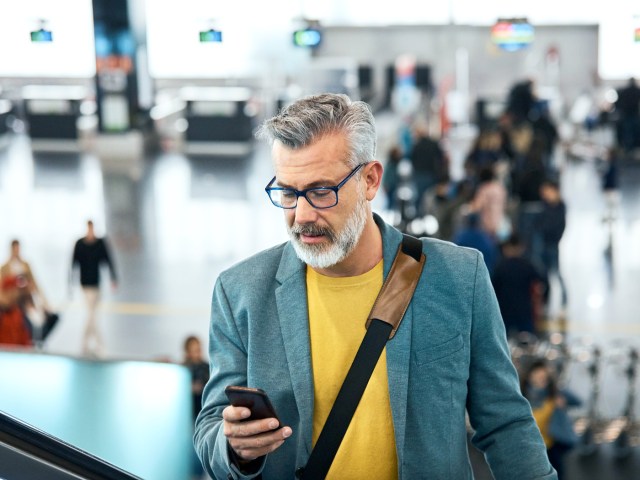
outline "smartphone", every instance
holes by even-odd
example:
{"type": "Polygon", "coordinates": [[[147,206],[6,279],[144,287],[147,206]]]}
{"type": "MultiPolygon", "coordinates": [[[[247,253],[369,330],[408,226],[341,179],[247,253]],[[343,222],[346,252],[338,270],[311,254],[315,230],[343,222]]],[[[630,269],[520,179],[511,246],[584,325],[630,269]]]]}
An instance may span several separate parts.
{"type": "Polygon", "coordinates": [[[267,418],[276,418],[280,424],[280,420],[268,396],[265,391],[257,388],[244,387],[240,386],[230,386],[225,387],[225,392],[231,405],[245,407],[251,409],[251,415],[246,420],[253,420],[267,418]]]}

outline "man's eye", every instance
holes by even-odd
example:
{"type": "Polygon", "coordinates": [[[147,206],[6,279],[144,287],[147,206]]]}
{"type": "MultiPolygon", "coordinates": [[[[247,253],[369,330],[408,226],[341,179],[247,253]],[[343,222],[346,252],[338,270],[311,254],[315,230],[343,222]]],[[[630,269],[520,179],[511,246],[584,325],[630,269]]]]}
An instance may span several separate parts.
{"type": "Polygon", "coordinates": [[[332,190],[325,189],[321,189],[319,190],[313,190],[309,192],[314,198],[322,198],[327,196],[333,193],[332,190]]]}

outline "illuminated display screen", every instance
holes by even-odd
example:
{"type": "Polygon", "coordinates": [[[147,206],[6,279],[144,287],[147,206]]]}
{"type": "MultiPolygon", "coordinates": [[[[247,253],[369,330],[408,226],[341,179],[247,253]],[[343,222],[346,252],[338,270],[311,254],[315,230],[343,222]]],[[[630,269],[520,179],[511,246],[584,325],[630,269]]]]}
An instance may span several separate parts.
{"type": "Polygon", "coordinates": [[[500,48],[506,51],[517,51],[530,45],[534,39],[534,27],[530,24],[526,22],[498,21],[491,29],[491,41],[500,48]]]}
{"type": "Polygon", "coordinates": [[[322,35],[320,31],[316,29],[308,28],[309,29],[298,30],[293,33],[293,42],[295,46],[302,47],[306,47],[313,48],[318,47],[322,39],[322,35]]]}
{"type": "Polygon", "coordinates": [[[96,56],[92,0],[22,0],[11,4],[11,8],[5,8],[0,15],[0,77],[35,78],[93,78],[96,72],[96,56]]]}
{"type": "Polygon", "coordinates": [[[640,62],[636,59],[640,59],[640,12],[634,12],[630,14],[615,10],[610,10],[604,13],[600,21],[598,33],[598,73],[602,78],[620,81],[624,81],[632,77],[640,78],[640,62]]]}
{"type": "Polygon", "coordinates": [[[211,29],[206,31],[201,31],[199,34],[199,42],[222,42],[222,32],[211,29]]]}
{"type": "Polygon", "coordinates": [[[31,42],[52,42],[53,38],[52,37],[52,32],[47,30],[42,29],[30,32],[31,40],[31,42]]]}

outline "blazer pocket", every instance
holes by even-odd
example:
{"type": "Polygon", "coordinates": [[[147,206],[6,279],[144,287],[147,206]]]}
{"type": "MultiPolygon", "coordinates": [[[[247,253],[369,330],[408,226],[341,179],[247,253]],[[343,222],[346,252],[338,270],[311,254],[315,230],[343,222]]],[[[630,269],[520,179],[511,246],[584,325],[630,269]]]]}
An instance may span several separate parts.
{"type": "Polygon", "coordinates": [[[461,334],[459,334],[454,337],[440,344],[425,347],[415,352],[414,356],[414,360],[417,365],[423,365],[444,358],[457,352],[464,347],[463,339],[461,334]]]}

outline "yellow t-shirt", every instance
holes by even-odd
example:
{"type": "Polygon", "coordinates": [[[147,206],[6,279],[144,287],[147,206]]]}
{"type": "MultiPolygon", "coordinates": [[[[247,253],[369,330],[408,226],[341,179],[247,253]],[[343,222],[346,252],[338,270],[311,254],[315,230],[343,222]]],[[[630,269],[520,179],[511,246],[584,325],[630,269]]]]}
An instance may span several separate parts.
{"type": "MultiPolygon", "coordinates": [[[[306,283],[307,281],[312,364],[314,379],[313,445],[315,445],[344,379],[366,332],[365,322],[382,285],[383,275],[383,264],[381,260],[372,270],[356,277],[327,277],[307,268],[306,283]]],[[[370,479],[382,480],[397,479],[397,459],[388,385],[386,348],[378,362],[326,478],[343,480],[370,479]]]]}

